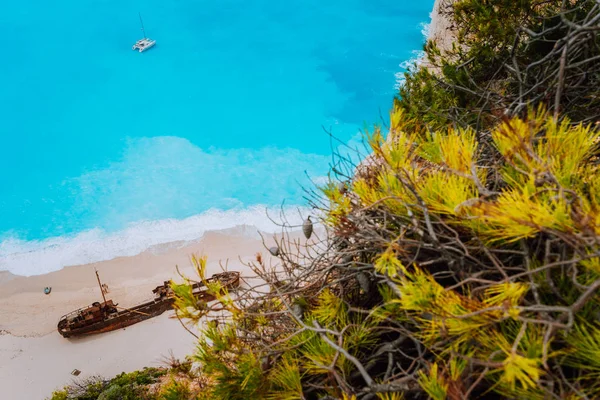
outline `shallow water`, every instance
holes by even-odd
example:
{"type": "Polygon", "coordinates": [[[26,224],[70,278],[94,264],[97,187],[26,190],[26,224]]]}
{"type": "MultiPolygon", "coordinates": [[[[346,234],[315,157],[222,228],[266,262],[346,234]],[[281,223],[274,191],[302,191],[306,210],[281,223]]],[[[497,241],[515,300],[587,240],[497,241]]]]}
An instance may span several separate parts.
{"type": "Polygon", "coordinates": [[[42,273],[68,265],[133,254],[161,241],[197,238],[204,231],[247,223],[269,229],[262,210],[266,207],[303,205],[301,185],[310,184],[306,175],[318,180],[327,174],[331,142],[322,127],[330,128],[344,143],[353,139],[364,125],[374,123],[390,108],[401,63],[414,57],[424,41],[422,24],[428,22],[434,0],[405,3],[394,0],[290,0],[132,1],[103,0],[50,2],[38,0],[0,3],[0,246],[0,269],[27,275],[42,273]],[[137,13],[141,11],[148,36],[158,41],[155,47],[142,54],[131,50],[131,45],[142,36],[137,13]]]}

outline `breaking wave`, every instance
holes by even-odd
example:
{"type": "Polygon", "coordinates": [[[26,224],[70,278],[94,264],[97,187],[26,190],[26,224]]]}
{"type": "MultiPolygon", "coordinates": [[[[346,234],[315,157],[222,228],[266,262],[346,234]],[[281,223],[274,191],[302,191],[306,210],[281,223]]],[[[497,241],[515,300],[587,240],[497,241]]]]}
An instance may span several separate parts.
{"type": "Polygon", "coordinates": [[[285,209],[254,206],[246,209],[224,211],[215,209],[184,219],[168,219],[153,221],[144,221],[131,224],[123,230],[111,233],[98,229],[93,229],[71,236],[54,237],[42,240],[23,241],[17,238],[7,238],[0,243],[0,271],[4,270],[16,275],[29,276],[43,274],[59,270],[67,266],[87,264],[125,256],[134,256],[159,245],[177,242],[191,242],[199,239],[207,232],[245,226],[237,233],[245,235],[257,235],[258,231],[268,233],[280,232],[279,215],[283,210],[288,224],[297,225],[301,224],[302,216],[307,214],[308,210],[290,207],[285,209]]]}

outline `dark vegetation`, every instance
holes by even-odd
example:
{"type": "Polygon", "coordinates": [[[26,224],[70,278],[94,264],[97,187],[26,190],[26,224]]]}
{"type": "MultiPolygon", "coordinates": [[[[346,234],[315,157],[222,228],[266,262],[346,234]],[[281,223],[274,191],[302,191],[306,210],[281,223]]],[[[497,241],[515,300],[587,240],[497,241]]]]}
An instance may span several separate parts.
{"type": "Polygon", "coordinates": [[[167,373],[166,369],[146,368],[142,370],[129,373],[123,373],[110,380],[107,380],[100,377],[92,377],[75,382],[62,390],[54,392],[51,398],[53,400],[66,400],[70,399],[79,400],[136,400],[140,399],[149,400],[157,400],[161,398],[151,392],[150,385],[157,383],[161,377],[167,373]]]}
{"type": "Polygon", "coordinates": [[[600,38],[598,34],[598,3],[594,1],[553,0],[461,0],[452,5],[448,1],[442,11],[454,21],[454,32],[458,39],[452,49],[440,50],[434,42],[428,43],[425,50],[433,68],[427,69],[422,68],[406,77],[406,82],[396,103],[404,110],[413,130],[423,132],[429,129],[444,129],[449,125],[473,128],[477,131],[485,132],[494,126],[505,116],[523,115],[531,105],[544,104],[553,116],[564,115],[574,121],[596,122],[600,114],[600,101],[597,90],[600,83],[600,38]]]}
{"type": "MultiPolygon", "coordinates": [[[[365,136],[372,154],[358,167],[342,154],[335,154],[330,183],[310,194],[310,202],[325,228],[301,240],[287,234],[289,225],[284,223],[284,234],[271,251],[277,256],[272,263],[258,253],[244,289],[220,296],[216,304],[196,303],[188,285],[175,285],[177,316],[189,322],[202,322],[197,351],[190,358],[202,368],[186,382],[176,380],[179,399],[464,399],[469,398],[550,399],[600,399],[600,198],[599,159],[600,1],[461,0],[446,8],[458,39],[453,49],[439,49],[434,42],[426,45],[428,68],[417,67],[409,74],[391,113],[389,127],[376,127],[365,136]]],[[[205,258],[193,259],[200,279],[204,279],[205,258]]],[[[218,284],[210,289],[220,294],[218,284]]]]}
{"type": "Polygon", "coordinates": [[[160,368],[147,368],[129,373],[122,373],[111,379],[107,379],[97,376],[76,380],[70,385],[52,394],[51,400],[180,400],[190,398],[193,386],[192,382],[196,376],[192,369],[191,361],[179,361],[172,356],[163,359],[165,366],[160,368]]]}

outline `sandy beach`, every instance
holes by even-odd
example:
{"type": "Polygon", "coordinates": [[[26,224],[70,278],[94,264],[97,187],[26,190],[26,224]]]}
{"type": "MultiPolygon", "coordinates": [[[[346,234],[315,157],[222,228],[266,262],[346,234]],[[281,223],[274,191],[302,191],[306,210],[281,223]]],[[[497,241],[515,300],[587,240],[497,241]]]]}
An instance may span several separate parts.
{"type": "Polygon", "coordinates": [[[56,332],[56,323],[65,313],[99,300],[101,296],[94,272],[97,268],[103,283],[108,284],[109,292],[107,298],[113,299],[123,307],[132,306],[152,297],[152,289],[166,280],[177,277],[176,264],[182,271],[191,273],[189,258],[192,254],[205,254],[209,257],[208,274],[219,272],[226,261],[229,270],[236,270],[250,274],[241,261],[251,260],[258,251],[266,254],[261,240],[252,227],[242,227],[227,231],[208,232],[198,241],[190,244],[174,243],[156,248],[133,257],[125,257],[93,264],[70,267],[48,274],[29,277],[14,276],[6,272],[0,273],[0,386],[3,392],[0,398],[10,400],[34,400],[46,398],[54,390],[72,382],[74,378],[70,373],[75,368],[83,371],[77,379],[96,375],[111,377],[123,371],[128,372],[147,366],[159,366],[162,358],[172,353],[179,358],[191,353],[194,347],[194,338],[182,328],[177,320],[171,318],[173,311],[124,329],[79,339],[65,339],[56,332]],[[53,287],[50,295],[45,295],[42,290],[47,286],[53,287]]]}

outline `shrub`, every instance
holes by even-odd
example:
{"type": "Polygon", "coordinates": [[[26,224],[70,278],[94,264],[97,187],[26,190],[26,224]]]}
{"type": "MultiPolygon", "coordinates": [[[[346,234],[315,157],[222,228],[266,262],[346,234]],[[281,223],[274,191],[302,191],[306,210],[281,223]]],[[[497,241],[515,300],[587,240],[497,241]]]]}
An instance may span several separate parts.
{"type": "Polygon", "coordinates": [[[142,370],[129,373],[122,373],[110,380],[106,380],[99,377],[95,377],[75,382],[62,390],[54,392],[50,400],[134,400],[142,399],[151,400],[155,397],[148,391],[147,386],[154,383],[158,382],[159,378],[167,373],[167,370],[156,368],[145,368],[142,370]]]}
{"type": "Polygon", "coordinates": [[[191,398],[191,392],[187,384],[184,382],[172,379],[169,383],[162,388],[159,396],[157,397],[161,400],[187,400],[191,398]]]}
{"type": "MultiPolygon", "coordinates": [[[[600,134],[589,126],[572,124],[566,119],[559,122],[542,110],[530,111],[526,119],[508,119],[490,132],[491,143],[477,143],[477,133],[469,129],[438,131],[425,136],[409,132],[401,107],[391,115],[392,124],[386,141],[378,129],[369,138],[376,166],[341,186],[332,183],[323,188],[331,203],[322,211],[333,235],[302,250],[295,241],[279,241],[279,267],[268,269],[261,255],[251,266],[268,286],[268,291],[255,286],[239,293],[234,301],[226,294],[215,307],[230,310],[229,316],[203,330],[195,358],[203,364],[203,372],[209,382],[205,398],[307,399],[404,395],[405,399],[426,396],[437,399],[491,397],[539,399],[552,398],[599,397],[597,354],[600,343],[597,309],[600,305],[600,192],[597,154],[600,134]]],[[[205,260],[198,262],[202,277],[205,260]]]]}
{"type": "Polygon", "coordinates": [[[57,390],[52,393],[50,400],[69,400],[68,393],[66,390],[57,390]]]}

